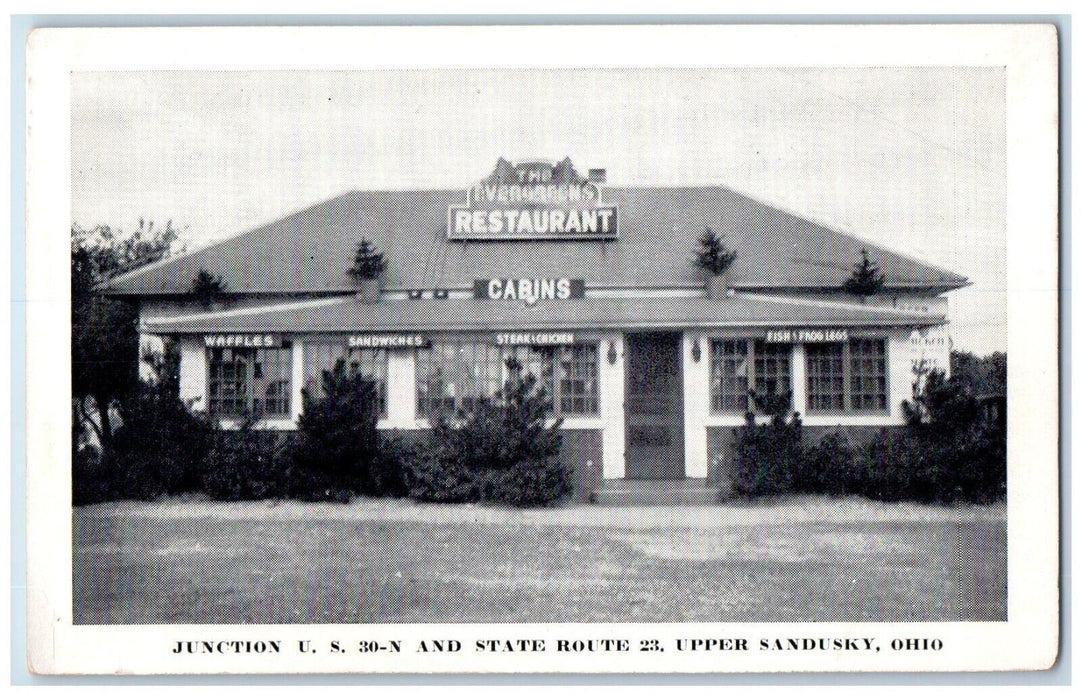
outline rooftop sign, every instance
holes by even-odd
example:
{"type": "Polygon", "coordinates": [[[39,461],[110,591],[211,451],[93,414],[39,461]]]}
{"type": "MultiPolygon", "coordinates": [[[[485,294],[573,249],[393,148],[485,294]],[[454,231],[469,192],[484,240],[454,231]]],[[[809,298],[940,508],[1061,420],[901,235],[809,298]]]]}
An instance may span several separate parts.
{"type": "Polygon", "coordinates": [[[452,240],[553,240],[616,239],[618,231],[618,214],[616,206],[603,204],[600,184],[579,176],[568,158],[554,165],[543,161],[527,161],[513,164],[501,158],[490,175],[467,190],[467,206],[449,206],[448,221],[448,237],[452,240]]]}

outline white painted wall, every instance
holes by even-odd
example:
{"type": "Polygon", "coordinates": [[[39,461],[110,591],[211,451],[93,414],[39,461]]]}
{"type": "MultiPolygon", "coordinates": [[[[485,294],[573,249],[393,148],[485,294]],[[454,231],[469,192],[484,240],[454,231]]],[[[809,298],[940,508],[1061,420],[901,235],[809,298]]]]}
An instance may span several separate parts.
{"type": "Polygon", "coordinates": [[[418,428],[416,373],[416,352],[408,349],[396,349],[388,352],[387,388],[388,417],[379,422],[379,428],[396,429],[414,429],[418,428]]]}
{"type": "MultiPolygon", "coordinates": [[[[605,479],[623,478],[626,470],[625,417],[625,342],[623,333],[604,333],[599,344],[599,393],[602,433],[602,474],[605,479]],[[616,362],[611,365],[608,358],[610,346],[614,346],[616,351],[616,362]]],[[[573,427],[568,421],[564,426],[573,427]]]]}
{"type": "Polygon", "coordinates": [[[196,411],[204,411],[208,408],[206,403],[207,381],[207,365],[205,348],[201,337],[185,337],[180,342],[180,371],[179,394],[182,401],[190,404],[192,409],[196,411]]]}
{"type": "Polygon", "coordinates": [[[152,334],[140,333],[139,338],[139,342],[138,375],[143,382],[152,382],[157,379],[153,364],[145,361],[144,357],[151,353],[162,355],[165,351],[164,340],[159,336],[152,334]]]}
{"type": "Polygon", "coordinates": [[[700,331],[686,331],[682,337],[682,359],[684,398],[684,429],[685,475],[690,478],[706,478],[708,473],[708,455],[707,426],[710,422],[710,352],[708,336],[700,331]],[[694,358],[694,349],[697,342],[699,349],[699,359],[697,363],[694,358]]]}

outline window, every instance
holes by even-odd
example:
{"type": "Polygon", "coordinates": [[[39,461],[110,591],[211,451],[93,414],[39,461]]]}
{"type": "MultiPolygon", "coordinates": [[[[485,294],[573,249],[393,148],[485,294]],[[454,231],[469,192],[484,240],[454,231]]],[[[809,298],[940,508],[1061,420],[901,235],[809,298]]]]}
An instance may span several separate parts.
{"type": "Polygon", "coordinates": [[[346,343],[322,342],[314,342],[305,344],[303,356],[305,389],[313,398],[322,394],[322,372],[332,370],[339,359],[345,360],[348,370],[352,373],[358,373],[371,379],[375,384],[378,405],[379,417],[386,418],[388,414],[387,401],[387,375],[388,357],[386,349],[360,348],[347,348],[346,343]]]}
{"type": "Polygon", "coordinates": [[[886,366],[885,341],[878,339],[857,339],[850,342],[850,373],[851,379],[850,394],[852,411],[883,411],[887,409],[886,366]]]}
{"type": "Polygon", "coordinates": [[[211,414],[227,416],[251,415],[256,417],[290,415],[291,379],[291,349],[287,347],[277,348],[208,348],[208,407],[211,414]]]}
{"type": "Polygon", "coordinates": [[[711,344],[711,406],[714,413],[743,412],[753,409],[749,389],[761,394],[783,395],[791,389],[791,345],[746,340],[712,339],[711,344]]]}
{"type": "Polygon", "coordinates": [[[747,342],[742,340],[713,340],[711,353],[712,361],[711,393],[712,401],[712,411],[717,412],[745,412],[748,408],[748,390],[749,370],[747,352],[747,342]]]}
{"type": "Polygon", "coordinates": [[[845,411],[845,389],[843,344],[806,344],[806,361],[808,380],[808,411],[845,411]]]}
{"type": "Polygon", "coordinates": [[[808,389],[808,410],[823,412],[874,412],[887,410],[887,400],[886,342],[882,339],[854,339],[847,343],[821,344],[806,345],[808,389]]]}
{"type": "Polygon", "coordinates": [[[418,409],[422,416],[431,417],[441,410],[451,413],[461,411],[469,412],[475,409],[481,399],[495,397],[502,388],[506,378],[505,365],[507,359],[514,356],[521,364],[523,373],[532,374],[545,389],[555,412],[564,415],[597,415],[599,405],[598,376],[598,350],[596,345],[581,345],[553,347],[508,346],[503,348],[481,342],[467,341],[448,341],[417,350],[417,375],[418,409]]]}

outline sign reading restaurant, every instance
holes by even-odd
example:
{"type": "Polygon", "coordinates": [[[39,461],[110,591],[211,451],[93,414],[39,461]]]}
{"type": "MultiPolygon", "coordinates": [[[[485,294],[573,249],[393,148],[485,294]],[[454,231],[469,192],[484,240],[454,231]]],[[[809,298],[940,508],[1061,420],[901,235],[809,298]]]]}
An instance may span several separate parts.
{"type": "Polygon", "coordinates": [[[467,206],[449,206],[448,221],[448,237],[453,240],[549,240],[616,239],[618,232],[618,214],[616,206],[602,204],[601,185],[577,174],[569,158],[554,165],[543,161],[509,162],[501,157],[491,175],[467,190],[467,206]]]}

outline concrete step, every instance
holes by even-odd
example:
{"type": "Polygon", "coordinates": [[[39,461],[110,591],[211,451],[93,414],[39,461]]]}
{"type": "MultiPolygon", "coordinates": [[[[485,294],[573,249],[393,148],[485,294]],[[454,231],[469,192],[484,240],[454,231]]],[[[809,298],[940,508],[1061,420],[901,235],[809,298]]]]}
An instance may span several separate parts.
{"type": "Polygon", "coordinates": [[[705,479],[680,479],[646,480],[612,479],[604,482],[594,496],[595,503],[606,505],[695,505],[714,504],[719,502],[719,489],[714,485],[707,483],[705,479]]]}

